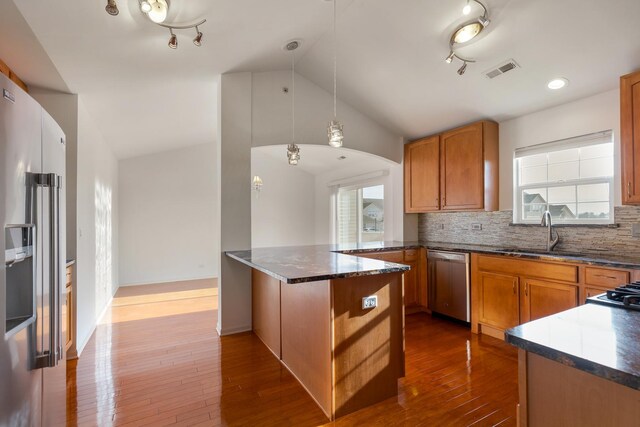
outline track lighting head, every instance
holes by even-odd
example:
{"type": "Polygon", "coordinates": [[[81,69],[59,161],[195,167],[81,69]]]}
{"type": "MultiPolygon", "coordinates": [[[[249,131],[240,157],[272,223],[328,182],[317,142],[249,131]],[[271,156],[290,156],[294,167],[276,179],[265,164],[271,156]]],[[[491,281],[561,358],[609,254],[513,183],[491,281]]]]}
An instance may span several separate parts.
{"type": "Polygon", "coordinates": [[[445,60],[446,63],[449,64],[450,64],[456,55],[455,54],[453,51],[450,51],[450,53],[446,59],[445,60]]]}
{"type": "Polygon", "coordinates": [[[467,66],[467,62],[465,61],[463,61],[463,65],[457,70],[457,73],[461,76],[466,72],[467,66]]]}
{"type": "Polygon", "coordinates": [[[174,34],[172,29],[170,28],[171,37],[170,38],[168,45],[171,49],[177,49],[178,45],[177,36],[174,34]]]}
{"type": "Polygon", "coordinates": [[[148,14],[152,9],[152,7],[148,0],[140,0],[139,4],[140,8],[140,9],[143,13],[148,14]]]}
{"type": "Polygon", "coordinates": [[[471,11],[471,9],[470,0],[467,0],[466,4],[463,9],[462,11],[464,15],[469,15],[471,11]]]}
{"type": "Polygon", "coordinates": [[[486,28],[491,22],[490,19],[485,16],[480,16],[478,19],[478,21],[482,26],[486,28]]]}
{"type": "Polygon", "coordinates": [[[197,34],[195,38],[193,40],[194,45],[199,46],[197,47],[201,46],[202,42],[203,33],[199,31],[198,26],[195,27],[197,34]]]}
{"type": "Polygon", "coordinates": [[[110,15],[115,16],[119,14],[119,11],[115,0],[109,0],[107,1],[107,5],[105,8],[106,12],[110,15]]]}
{"type": "Polygon", "coordinates": [[[163,23],[166,19],[168,14],[169,4],[167,0],[148,0],[151,8],[147,15],[150,20],[157,24],[163,23]]]}

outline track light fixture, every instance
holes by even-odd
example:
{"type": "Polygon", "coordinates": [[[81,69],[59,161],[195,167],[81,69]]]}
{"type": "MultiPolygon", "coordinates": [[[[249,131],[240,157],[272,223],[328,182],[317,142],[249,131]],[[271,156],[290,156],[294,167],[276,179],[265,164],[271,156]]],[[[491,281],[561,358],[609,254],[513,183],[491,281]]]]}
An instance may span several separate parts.
{"type": "Polygon", "coordinates": [[[195,27],[197,33],[196,37],[193,40],[194,45],[199,46],[197,47],[201,46],[202,42],[203,33],[199,31],[198,26],[195,27]]]}
{"type": "Polygon", "coordinates": [[[179,25],[157,24],[158,25],[170,29],[171,36],[169,41],[168,46],[173,49],[177,49],[178,43],[177,37],[173,30],[183,30],[196,29],[197,33],[196,37],[193,40],[194,45],[201,46],[202,42],[203,34],[198,28],[207,21],[204,19],[192,25],[179,25]]]}
{"type": "Polygon", "coordinates": [[[115,0],[109,0],[107,1],[107,5],[105,8],[106,11],[109,15],[116,16],[119,14],[119,11],[115,0]]]}
{"type": "Polygon", "coordinates": [[[463,9],[463,14],[467,15],[471,13],[471,3],[472,1],[482,6],[483,14],[477,18],[473,20],[461,25],[454,30],[450,38],[449,46],[450,50],[449,54],[445,59],[446,63],[451,64],[455,58],[463,62],[462,66],[457,71],[458,75],[463,76],[469,63],[474,63],[476,60],[460,57],[455,51],[456,47],[469,42],[478,36],[491,22],[488,15],[488,11],[484,4],[478,0],[466,0],[466,4],[463,9]]]}
{"type": "Polygon", "coordinates": [[[140,9],[143,13],[148,14],[152,9],[152,7],[149,1],[147,0],[140,0],[139,3],[140,9]]]}
{"type": "Polygon", "coordinates": [[[173,49],[177,49],[178,44],[177,37],[173,32],[172,28],[169,28],[171,36],[170,37],[169,41],[168,46],[173,49]]]}
{"type": "Polygon", "coordinates": [[[461,76],[466,72],[467,64],[467,62],[465,61],[463,61],[463,65],[457,70],[457,73],[461,76]]]}

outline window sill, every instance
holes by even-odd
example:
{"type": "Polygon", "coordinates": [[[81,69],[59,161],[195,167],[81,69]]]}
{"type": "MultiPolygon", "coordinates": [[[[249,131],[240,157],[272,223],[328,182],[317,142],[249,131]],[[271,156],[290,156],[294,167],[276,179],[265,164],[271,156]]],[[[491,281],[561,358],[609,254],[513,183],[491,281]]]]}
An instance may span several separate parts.
{"type": "MultiPolygon", "coordinates": [[[[621,227],[619,223],[607,224],[565,224],[559,223],[561,224],[553,224],[553,228],[611,228],[613,229],[621,227]]],[[[517,223],[509,223],[509,226],[526,227],[541,227],[541,224],[517,223]]]]}

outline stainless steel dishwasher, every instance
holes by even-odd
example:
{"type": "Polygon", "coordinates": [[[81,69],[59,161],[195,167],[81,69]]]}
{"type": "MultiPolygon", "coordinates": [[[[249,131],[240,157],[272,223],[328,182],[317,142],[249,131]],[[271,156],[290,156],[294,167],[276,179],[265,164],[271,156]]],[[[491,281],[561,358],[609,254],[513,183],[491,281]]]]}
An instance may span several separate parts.
{"type": "Polygon", "coordinates": [[[470,323],[470,291],[469,268],[469,254],[465,253],[438,251],[429,250],[427,255],[429,299],[428,305],[432,312],[438,313],[470,323]]]}

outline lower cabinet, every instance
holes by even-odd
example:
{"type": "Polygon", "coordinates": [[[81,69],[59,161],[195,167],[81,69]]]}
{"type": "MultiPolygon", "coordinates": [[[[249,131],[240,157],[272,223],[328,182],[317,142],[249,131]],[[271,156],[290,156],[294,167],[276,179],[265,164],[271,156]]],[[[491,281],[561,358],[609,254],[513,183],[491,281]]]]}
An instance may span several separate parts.
{"type": "Polygon", "coordinates": [[[506,329],[519,325],[519,280],[516,276],[483,272],[479,276],[478,290],[481,303],[479,309],[479,320],[483,323],[501,329],[506,329]]]}
{"type": "Polygon", "coordinates": [[[424,307],[426,307],[426,281],[424,278],[423,264],[420,259],[427,257],[424,249],[409,249],[402,251],[373,252],[367,253],[353,254],[360,257],[375,259],[408,265],[412,268],[403,274],[404,288],[404,304],[409,313],[419,311],[424,302],[424,307]]]}
{"type": "Polygon", "coordinates": [[[522,308],[520,322],[522,323],[534,320],[554,314],[578,306],[578,286],[569,284],[558,283],[547,281],[531,279],[524,279],[524,293],[521,304],[522,308]]]}

